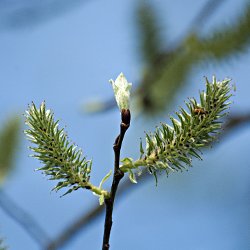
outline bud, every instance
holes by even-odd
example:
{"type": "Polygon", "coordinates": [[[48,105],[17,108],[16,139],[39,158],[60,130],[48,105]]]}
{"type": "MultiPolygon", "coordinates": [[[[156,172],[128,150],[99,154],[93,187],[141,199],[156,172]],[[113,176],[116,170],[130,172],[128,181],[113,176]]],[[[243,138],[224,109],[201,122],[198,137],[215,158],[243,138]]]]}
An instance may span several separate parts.
{"type": "Polygon", "coordinates": [[[122,109],[121,112],[121,117],[122,123],[123,123],[129,126],[130,124],[131,117],[130,112],[130,110],[128,109],[122,109]]]}
{"type": "Polygon", "coordinates": [[[116,101],[118,106],[121,112],[124,108],[125,110],[129,109],[129,105],[130,91],[132,84],[128,82],[123,73],[120,73],[120,74],[114,82],[111,78],[110,83],[111,83],[113,88],[116,101]]]}

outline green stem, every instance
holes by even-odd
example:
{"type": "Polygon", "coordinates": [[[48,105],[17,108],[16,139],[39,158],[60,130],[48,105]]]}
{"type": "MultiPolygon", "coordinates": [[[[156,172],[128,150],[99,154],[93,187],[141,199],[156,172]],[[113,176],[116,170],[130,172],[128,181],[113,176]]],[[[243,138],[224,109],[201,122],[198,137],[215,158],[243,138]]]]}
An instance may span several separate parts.
{"type": "Polygon", "coordinates": [[[88,182],[85,186],[86,188],[86,186],[94,193],[98,195],[104,195],[105,199],[110,197],[110,193],[108,191],[104,190],[103,189],[93,185],[92,184],[88,182]]]}
{"type": "Polygon", "coordinates": [[[104,198],[108,198],[110,197],[110,193],[107,191],[90,183],[91,182],[84,182],[79,180],[79,177],[74,175],[75,182],[79,183],[79,185],[83,188],[91,190],[92,192],[98,195],[104,195],[104,198]]]}
{"type": "Polygon", "coordinates": [[[138,168],[140,166],[146,166],[149,160],[150,159],[145,160],[141,159],[139,159],[133,162],[129,163],[127,163],[125,164],[120,166],[120,170],[124,172],[124,173],[129,171],[130,170],[138,168]]]}

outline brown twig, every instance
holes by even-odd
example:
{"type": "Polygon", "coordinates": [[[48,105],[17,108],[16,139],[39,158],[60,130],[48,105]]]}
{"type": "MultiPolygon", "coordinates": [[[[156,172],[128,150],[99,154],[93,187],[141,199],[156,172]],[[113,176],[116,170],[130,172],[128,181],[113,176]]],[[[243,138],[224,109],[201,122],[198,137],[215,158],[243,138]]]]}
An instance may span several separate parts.
{"type": "Polygon", "coordinates": [[[106,211],[105,219],[104,232],[102,250],[108,250],[110,245],[109,244],[110,234],[112,226],[113,221],[112,220],[113,208],[116,194],[119,183],[122,178],[123,178],[124,174],[120,169],[119,167],[120,161],[120,153],[123,139],[126,132],[129,127],[130,123],[130,111],[128,110],[122,110],[121,115],[120,133],[116,139],[113,148],[115,157],[114,166],[114,171],[113,180],[111,188],[110,197],[105,199],[106,211]]]}

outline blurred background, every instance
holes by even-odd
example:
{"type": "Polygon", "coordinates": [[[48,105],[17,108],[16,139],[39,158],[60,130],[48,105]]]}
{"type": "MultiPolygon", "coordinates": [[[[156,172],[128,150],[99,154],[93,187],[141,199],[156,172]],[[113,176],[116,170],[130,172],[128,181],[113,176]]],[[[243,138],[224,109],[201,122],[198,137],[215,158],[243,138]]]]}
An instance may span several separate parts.
{"type": "Polygon", "coordinates": [[[119,131],[120,113],[113,100],[112,88],[107,81],[111,78],[115,79],[121,71],[133,85],[132,121],[123,144],[122,156],[139,157],[139,137],[144,138],[144,131],[152,131],[159,122],[168,122],[168,113],[173,113],[187,97],[198,96],[198,91],[204,88],[204,75],[211,79],[214,74],[218,79],[231,78],[236,85],[230,116],[226,120],[227,124],[219,142],[214,144],[213,148],[204,152],[203,161],[194,161],[194,167],[187,172],[172,174],[167,178],[163,173],[156,188],[153,176],[142,176],[136,185],[129,185],[125,176],[114,209],[114,222],[111,237],[111,249],[127,250],[137,249],[156,250],[245,250],[250,248],[249,152],[250,146],[250,103],[249,99],[250,85],[250,2],[245,0],[175,0],[122,1],[76,0],[32,0],[0,0],[0,7],[0,214],[0,238],[10,250],[31,249],[97,250],[101,248],[103,232],[104,214],[98,210],[90,216],[92,210],[98,208],[98,200],[89,192],[80,190],[60,199],[61,193],[49,192],[55,184],[33,170],[40,166],[39,162],[29,156],[29,145],[22,132],[25,128],[23,114],[32,100],[38,105],[45,99],[48,108],[52,109],[61,126],[65,126],[70,139],[82,148],[87,157],[93,159],[92,182],[97,185],[105,174],[113,167],[113,142],[119,131]]]}

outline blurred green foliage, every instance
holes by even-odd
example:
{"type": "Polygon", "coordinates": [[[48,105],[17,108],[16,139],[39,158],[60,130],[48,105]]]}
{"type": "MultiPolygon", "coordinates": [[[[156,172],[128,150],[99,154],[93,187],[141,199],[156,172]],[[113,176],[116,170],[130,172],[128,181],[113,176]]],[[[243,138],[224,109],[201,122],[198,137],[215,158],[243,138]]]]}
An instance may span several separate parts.
{"type": "Polygon", "coordinates": [[[20,120],[15,116],[14,116],[7,120],[7,121],[2,127],[0,131],[0,185],[2,185],[6,178],[14,167],[14,164],[15,154],[18,148],[18,140],[20,129],[20,120]]]}
{"type": "Polygon", "coordinates": [[[177,46],[175,45],[167,51],[159,51],[160,46],[159,41],[160,34],[156,33],[160,30],[156,28],[159,27],[158,13],[154,12],[153,6],[147,1],[142,1],[137,10],[137,16],[139,16],[138,30],[141,38],[141,45],[143,56],[147,61],[143,76],[140,84],[136,92],[137,105],[144,115],[155,115],[165,110],[167,105],[172,101],[177,92],[186,82],[189,75],[192,69],[205,61],[212,62],[216,60],[220,62],[230,59],[241,53],[242,54],[246,52],[250,44],[250,4],[247,3],[242,13],[234,23],[228,26],[223,26],[215,31],[205,35],[197,34],[193,32],[188,34],[177,46]]]}
{"type": "Polygon", "coordinates": [[[0,238],[0,250],[7,250],[6,246],[3,245],[3,241],[4,243],[3,239],[0,238]]]}
{"type": "Polygon", "coordinates": [[[151,65],[149,64],[155,63],[154,62],[160,54],[161,52],[161,47],[163,39],[162,40],[161,34],[160,23],[153,8],[152,8],[146,4],[140,4],[139,9],[138,7],[136,18],[136,22],[138,26],[139,33],[140,47],[142,56],[145,63],[151,65]]]}

